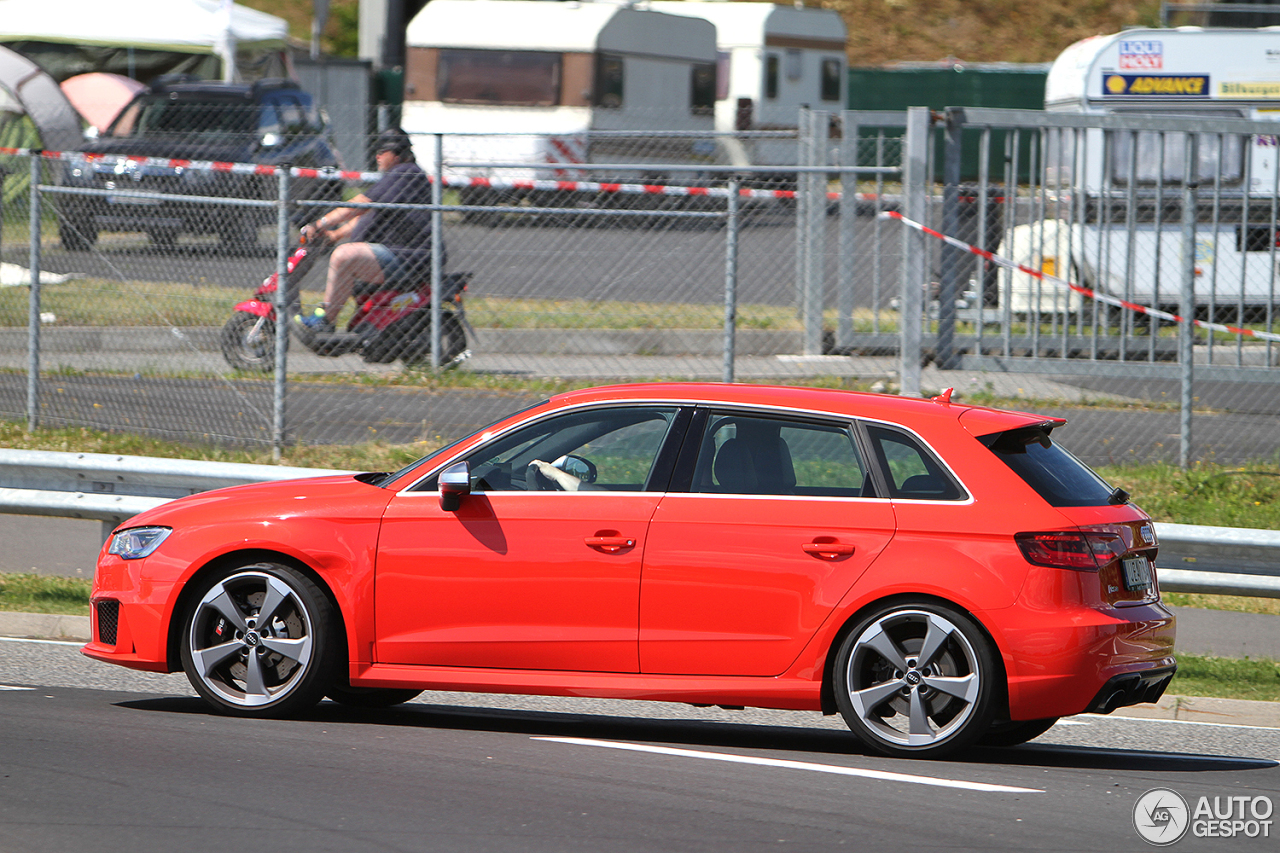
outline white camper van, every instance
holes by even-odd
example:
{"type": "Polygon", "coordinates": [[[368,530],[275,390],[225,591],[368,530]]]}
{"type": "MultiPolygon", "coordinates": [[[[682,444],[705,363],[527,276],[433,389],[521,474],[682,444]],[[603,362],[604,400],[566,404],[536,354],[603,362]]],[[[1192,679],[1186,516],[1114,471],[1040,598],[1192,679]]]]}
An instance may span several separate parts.
{"type": "MultiPolygon", "coordinates": [[[[1185,134],[1150,132],[1112,131],[1108,143],[1101,130],[1090,130],[1075,162],[1085,164],[1081,173],[1049,170],[1049,183],[1082,193],[1090,211],[1081,224],[1050,219],[1014,228],[1010,253],[1014,259],[1138,303],[1175,305],[1184,273],[1182,223],[1178,203],[1185,173],[1185,134]],[[1104,198],[1139,213],[1102,215],[1104,198]]],[[[1086,39],[1069,46],[1052,64],[1046,81],[1045,110],[1089,115],[1141,117],[1169,116],[1280,122],[1280,29],[1187,29],[1137,29],[1086,39]]],[[[1196,303],[1221,309],[1242,308],[1244,314],[1277,298],[1271,203],[1276,194],[1277,135],[1198,134],[1197,176],[1199,205],[1213,205],[1196,226],[1196,303]]],[[[1014,312],[1028,309],[1035,288],[1029,276],[1013,274],[1009,296],[1014,312]]],[[[1049,150],[1045,159],[1052,167],[1059,152],[1049,150]]],[[[1080,296],[1071,294],[1071,311],[1080,307],[1080,296]]],[[[1067,297],[1058,291],[1056,309],[1067,297]]]]}
{"type": "MultiPolygon", "coordinates": [[[[844,108],[847,79],[846,43],[847,31],[842,17],[834,10],[756,2],[733,2],[729,0],[653,0],[648,7],[660,12],[704,19],[715,25],[719,52],[715,112],[717,131],[795,130],[800,106],[837,111],[844,108]]],[[[795,165],[797,152],[795,141],[763,141],[731,146],[727,159],[734,165],[795,165]]]]}
{"type": "MultiPolygon", "coordinates": [[[[591,178],[572,166],[590,162],[689,162],[699,148],[695,139],[672,142],[593,135],[597,131],[712,131],[715,96],[715,26],[704,20],[665,14],[632,4],[608,2],[545,2],[541,0],[431,0],[408,25],[403,126],[423,152],[423,134],[448,133],[444,143],[447,175],[517,179],[591,178]],[[467,163],[544,163],[524,170],[455,165],[467,163]]],[[[703,154],[712,153],[708,140],[702,140],[703,154]]]]}

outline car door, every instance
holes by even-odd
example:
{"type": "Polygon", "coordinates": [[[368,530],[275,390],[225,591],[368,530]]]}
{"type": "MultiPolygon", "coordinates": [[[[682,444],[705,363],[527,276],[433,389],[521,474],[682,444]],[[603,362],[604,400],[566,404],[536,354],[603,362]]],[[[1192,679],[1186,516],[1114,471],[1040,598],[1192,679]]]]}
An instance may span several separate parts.
{"type": "Polygon", "coordinates": [[[848,590],[889,542],[895,528],[891,502],[877,494],[851,424],[819,419],[795,419],[724,411],[710,413],[693,461],[681,456],[688,491],[672,490],[661,503],[650,526],[641,592],[640,671],[655,674],[774,676],[784,672],[848,590]]]}
{"type": "Polygon", "coordinates": [[[376,657],[382,663],[441,666],[623,672],[638,671],[638,608],[641,561],[650,520],[666,482],[657,472],[659,452],[676,422],[677,408],[633,405],[608,407],[547,418],[498,437],[467,455],[471,490],[452,512],[442,509],[434,477],[394,497],[384,515],[375,569],[376,657]],[[538,465],[568,474],[572,492],[536,472],[538,465]]]}

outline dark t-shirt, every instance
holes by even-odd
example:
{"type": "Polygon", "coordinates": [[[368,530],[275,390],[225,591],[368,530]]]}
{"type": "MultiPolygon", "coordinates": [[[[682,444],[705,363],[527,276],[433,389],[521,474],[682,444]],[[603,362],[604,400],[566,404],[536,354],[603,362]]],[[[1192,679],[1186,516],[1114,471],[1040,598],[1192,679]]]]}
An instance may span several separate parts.
{"type": "MultiPolygon", "coordinates": [[[[429,262],[433,245],[430,210],[424,209],[388,208],[375,208],[360,217],[351,236],[351,242],[383,243],[402,264],[416,268],[424,268],[429,262]]],[[[372,202],[395,204],[431,204],[431,188],[428,176],[416,163],[397,163],[363,194],[372,202]]]]}

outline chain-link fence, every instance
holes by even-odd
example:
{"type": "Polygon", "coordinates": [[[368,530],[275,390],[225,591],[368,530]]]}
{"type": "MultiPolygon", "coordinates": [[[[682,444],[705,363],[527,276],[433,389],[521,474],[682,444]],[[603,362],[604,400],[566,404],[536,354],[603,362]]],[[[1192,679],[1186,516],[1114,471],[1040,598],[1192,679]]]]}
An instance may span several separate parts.
{"type": "Polygon", "coordinates": [[[667,378],[902,384],[906,394],[943,390],[1028,398],[1037,410],[1070,417],[1072,449],[1092,463],[1155,459],[1236,461],[1275,456],[1275,186],[1256,171],[1273,138],[1260,123],[1205,126],[1203,120],[1066,116],[1010,111],[951,111],[946,117],[915,109],[909,114],[801,112],[795,134],[609,133],[572,138],[513,133],[485,137],[415,136],[414,153],[430,180],[412,205],[360,205],[380,175],[337,171],[330,163],[264,157],[227,160],[125,153],[8,152],[0,248],[6,286],[0,289],[0,413],[7,418],[239,443],[447,440],[519,405],[522,394],[496,395],[479,379],[468,390],[432,391],[422,378],[444,368],[479,377],[592,381],[667,378]],[[385,292],[357,290],[334,331],[306,338],[276,320],[308,313],[323,300],[327,259],[318,245],[296,257],[298,226],[336,208],[417,210],[446,247],[385,292]],[[1176,314],[1210,324],[1181,336],[1176,314]],[[42,274],[36,294],[27,287],[32,267],[42,274]],[[577,146],[549,163],[548,149],[577,146]],[[920,229],[960,241],[958,249],[920,229]],[[1181,246],[1197,247],[1192,267],[1181,246]]]}
{"type": "MultiPolygon", "coordinates": [[[[832,297],[840,237],[833,213],[841,183],[824,168],[809,173],[814,202],[797,201],[796,134],[762,133],[724,141],[712,133],[603,133],[571,171],[538,162],[497,163],[490,153],[520,142],[518,133],[485,140],[490,156],[482,165],[468,165],[477,140],[416,137],[415,155],[429,177],[428,204],[356,204],[381,176],[270,162],[205,160],[194,147],[173,158],[121,151],[47,152],[7,149],[9,180],[38,188],[6,197],[1,253],[11,287],[0,288],[0,359],[9,378],[0,382],[0,413],[46,425],[81,425],[228,442],[434,441],[480,425],[519,403],[500,398],[481,406],[482,392],[425,392],[414,378],[442,368],[482,376],[603,381],[662,378],[798,380],[825,374],[848,378],[888,376],[891,357],[834,357],[820,331],[837,325],[832,297]],[[355,209],[428,211],[447,251],[401,276],[392,292],[356,292],[332,333],[304,339],[277,318],[309,313],[323,298],[327,258],[319,245],[295,257],[299,225],[353,204],[355,209]],[[790,165],[728,165],[734,145],[744,149],[766,143],[792,153],[790,165]],[[798,283],[808,264],[819,335],[808,346],[798,283]],[[798,211],[815,224],[807,261],[797,254],[798,211]],[[42,285],[31,294],[28,269],[38,269],[42,285]],[[290,288],[274,287],[282,270],[290,288]]],[[[200,136],[207,128],[197,112],[168,117],[175,137],[200,136]]],[[[877,272],[887,305],[893,272],[887,263],[877,272]]],[[[246,121],[213,114],[208,127],[246,121]]],[[[850,198],[858,198],[855,173],[846,172],[850,198]]],[[[896,174],[896,142],[884,155],[896,174]]],[[[889,230],[867,215],[863,225],[889,230]]]]}

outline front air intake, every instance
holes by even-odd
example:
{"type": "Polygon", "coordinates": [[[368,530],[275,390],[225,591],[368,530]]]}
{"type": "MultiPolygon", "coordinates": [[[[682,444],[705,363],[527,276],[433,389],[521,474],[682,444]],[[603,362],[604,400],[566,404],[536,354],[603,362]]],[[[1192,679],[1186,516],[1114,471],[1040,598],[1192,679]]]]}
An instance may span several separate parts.
{"type": "Polygon", "coordinates": [[[119,610],[119,602],[115,600],[103,600],[95,603],[97,641],[105,645],[115,645],[117,641],[119,610]]]}

